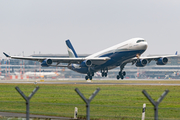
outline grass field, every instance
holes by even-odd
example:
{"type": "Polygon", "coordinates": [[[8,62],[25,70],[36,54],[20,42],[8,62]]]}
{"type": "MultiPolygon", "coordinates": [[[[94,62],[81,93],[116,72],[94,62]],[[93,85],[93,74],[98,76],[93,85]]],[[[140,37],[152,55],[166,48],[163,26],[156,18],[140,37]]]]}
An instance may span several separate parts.
{"type": "MultiPolygon", "coordinates": [[[[180,86],[149,86],[127,85],[76,85],[78,84],[71,85],[67,85],[47,84],[49,85],[41,84],[40,85],[34,84],[0,84],[0,111],[15,112],[20,112],[25,113],[26,108],[25,107],[25,102],[24,100],[15,89],[16,85],[28,96],[33,91],[36,86],[40,86],[40,88],[37,92],[32,98],[30,102],[30,114],[39,114],[57,116],[69,117],[73,117],[74,111],[74,107],[78,107],[78,117],[83,118],[86,116],[86,108],[84,102],[73,89],[78,88],[84,95],[87,99],[98,87],[101,89],[97,96],[92,100],[90,108],[91,119],[109,119],[115,120],[113,119],[126,120],[137,120],[141,119],[143,103],[146,103],[147,108],[146,109],[146,120],[150,118],[150,120],[154,118],[154,111],[153,107],[149,101],[145,97],[142,93],[142,90],[145,89],[151,96],[155,101],[159,98],[166,88],[170,91],[160,104],[159,107],[159,119],[165,120],[166,119],[172,120],[173,119],[180,119],[180,86]]],[[[165,83],[163,81],[154,81],[158,82],[165,83]]],[[[179,81],[174,81],[174,83],[179,83],[179,81]]],[[[126,81],[129,82],[136,82],[134,81],[126,81]]]]}

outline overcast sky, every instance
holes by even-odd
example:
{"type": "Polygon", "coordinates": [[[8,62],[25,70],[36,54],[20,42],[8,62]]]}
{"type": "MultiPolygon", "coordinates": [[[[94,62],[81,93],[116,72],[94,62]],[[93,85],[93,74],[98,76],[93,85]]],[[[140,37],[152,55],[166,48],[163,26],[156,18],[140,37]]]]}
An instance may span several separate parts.
{"type": "Polygon", "coordinates": [[[12,55],[22,55],[24,50],[24,55],[28,56],[34,53],[51,54],[67,54],[67,49],[65,44],[65,40],[70,39],[77,53],[80,54],[88,53],[89,54],[94,53],[129,39],[136,37],[141,37],[147,40],[148,44],[147,50],[143,55],[156,54],[174,54],[176,50],[180,52],[180,0],[12,0],[14,1],[6,0],[0,0],[0,57],[5,58],[2,52],[4,51],[12,55]]]}

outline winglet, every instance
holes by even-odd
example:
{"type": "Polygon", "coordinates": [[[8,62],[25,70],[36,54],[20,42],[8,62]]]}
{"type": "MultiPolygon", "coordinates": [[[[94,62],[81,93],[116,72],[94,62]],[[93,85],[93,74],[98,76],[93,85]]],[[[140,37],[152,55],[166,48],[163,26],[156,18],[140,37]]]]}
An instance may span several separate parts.
{"type": "Polygon", "coordinates": [[[176,51],[175,55],[179,54],[178,53],[178,51],[176,51]]]}
{"type": "Polygon", "coordinates": [[[12,57],[10,56],[4,52],[2,53],[7,57],[12,57]]]}

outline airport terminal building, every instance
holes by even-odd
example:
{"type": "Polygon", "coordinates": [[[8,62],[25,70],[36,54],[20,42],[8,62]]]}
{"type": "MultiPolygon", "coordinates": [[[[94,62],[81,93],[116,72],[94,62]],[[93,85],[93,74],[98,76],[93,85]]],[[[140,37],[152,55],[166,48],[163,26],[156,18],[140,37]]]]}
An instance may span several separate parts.
{"type": "MultiPolygon", "coordinates": [[[[61,67],[41,67],[40,63],[36,61],[25,60],[11,59],[2,59],[0,62],[0,73],[1,79],[42,79],[38,74],[40,73],[44,74],[43,80],[44,79],[54,79],[75,78],[83,78],[84,80],[85,75],[83,74],[77,73],[68,69],[69,68],[61,67]],[[52,74],[52,72],[56,73],[54,76],[48,75],[51,71],[52,74]],[[25,73],[31,73],[31,75],[25,76],[25,73]],[[48,73],[46,76],[44,75],[48,73]]],[[[152,61],[149,63],[144,67],[136,67],[136,66],[129,63],[125,66],[124,71],[126,71],[126,74],[125,79],[180,79],[180,74],[179,76],[180,70],[180,56],[176,57],[174,57],[168,58],[168,63],[165,65],[156,65],[156,61],[152,61]]],[[[70,57],[66,54],[34,54],[30,56],[37,57],[70,57]]],[[[108,78],[116,79],[116,75],[117,75],[120,69],[119,67],[116,68],[108,71],[108,78]]],[[[107,78],[102,78],[100,72],[99,72],[93,77],[96,79],[105,79],[107,78]]],[[[79,54],[78,56],[81,57],[85,57],[89,55],[87,54],[79,54]]]]}

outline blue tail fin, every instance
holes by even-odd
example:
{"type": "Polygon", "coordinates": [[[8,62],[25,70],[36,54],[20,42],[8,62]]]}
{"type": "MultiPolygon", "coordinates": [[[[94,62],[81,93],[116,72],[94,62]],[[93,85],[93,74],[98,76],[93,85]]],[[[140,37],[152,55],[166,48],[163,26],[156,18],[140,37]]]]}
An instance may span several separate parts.
{"type": "Polygon", "coordinates": [[[70,41],[71,40],[66,40],[67,50],[68,48],[68,53],[70,58],[77,58],[78,57],[70,41]]]}
{"type": "Polygon", "coordinates": [[[179,54],[178,53],[178,51],[176,51],[175,55],[179,54]]]}

